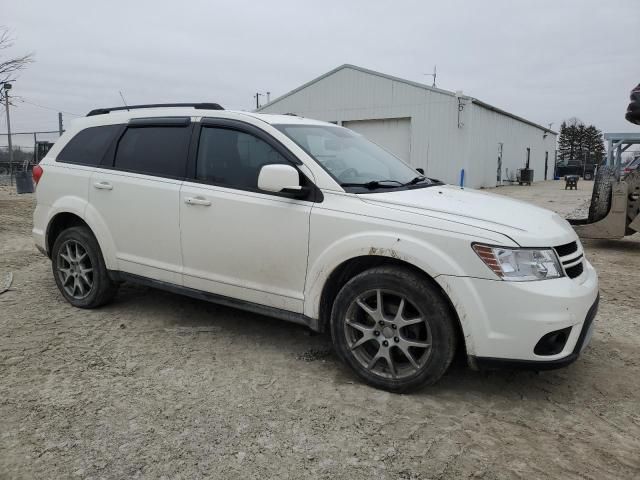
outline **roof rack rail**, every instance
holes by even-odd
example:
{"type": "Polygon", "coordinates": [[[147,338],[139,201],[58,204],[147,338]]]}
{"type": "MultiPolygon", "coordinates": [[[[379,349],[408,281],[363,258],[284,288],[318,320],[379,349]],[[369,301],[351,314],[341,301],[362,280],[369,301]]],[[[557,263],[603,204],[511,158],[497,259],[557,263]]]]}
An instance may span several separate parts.
{"type": "Polygon", "coordinates": [[[173,107],[192,107],[196,109],[217,110],[224,110],[223,107],[216,103],[169,103],[165,104],[147,104],[102,108],[91,110],[86,117],[98,115],[107,114],[113,111],[117,111],[139,109],[150,108],[173,107]]]}

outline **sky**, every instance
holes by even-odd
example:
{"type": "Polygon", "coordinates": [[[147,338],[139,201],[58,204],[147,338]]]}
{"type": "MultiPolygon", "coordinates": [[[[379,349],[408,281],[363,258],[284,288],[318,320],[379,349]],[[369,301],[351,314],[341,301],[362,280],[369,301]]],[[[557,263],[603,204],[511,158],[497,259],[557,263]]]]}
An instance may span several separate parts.
{"type": "MultiPolygon", "coordinates": [[[[57,130],[57,112],[62,110],[65,123],[98,107],[122,105],[120,90],[129,104],[214,101],[228,109],[249,110],[255,108],[254,93],[270,91],[273,99],[342,64],[348,63],[430,85],[429,74],[437,64],[437,87],[456,90],[543,125],[553,122],[554,131],[564,119],[575,117],[604,131],[640,131],[640,127],[623,120],[630,89],[640,82],[640,0],[478,0],[419,1],[399,0],[195,1],[41,1],[3,2],[0,23],[11,31],[15,46],[0,52],[0,59],[33,52],[35,61],[20,73],[11,94],[17,97],[11,111],[12,131],[57,130]]],[[[7,132],[4,108],[0,116],[0,132],[7,132]]]]}

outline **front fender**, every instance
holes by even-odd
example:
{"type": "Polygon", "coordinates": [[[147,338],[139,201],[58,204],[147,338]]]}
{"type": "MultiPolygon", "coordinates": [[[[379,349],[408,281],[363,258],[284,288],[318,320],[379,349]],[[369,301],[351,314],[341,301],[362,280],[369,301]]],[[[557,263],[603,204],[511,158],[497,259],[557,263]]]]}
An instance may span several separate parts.
{"type": "Polygon", "coordinates": [[[340,265],[349,259],[368,255],[383,256],[403,261],[415,266],[433,278],[444,273],[452,275],[465,275],[462,266],[438,247],[414,237],[390,232],[363,232],[344,237],[327,246],[317,255],[309,266],[305,291],[304,314],[312,318],[318,318],[319,314],[321,297],[324,286],[331,273],[340,265]]]}

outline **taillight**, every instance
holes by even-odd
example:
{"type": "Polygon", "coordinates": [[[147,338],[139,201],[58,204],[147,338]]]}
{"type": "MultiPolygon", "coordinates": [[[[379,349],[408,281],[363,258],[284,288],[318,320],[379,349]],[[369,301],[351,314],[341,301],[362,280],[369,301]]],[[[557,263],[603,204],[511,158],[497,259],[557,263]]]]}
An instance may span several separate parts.
{"type": "Polygon", "coordinates": [[[32,174],[33,180],[35,183],[37,185],[42,176],[44,172],[42,167],[40,165],[36,165],[33,167],[32,174]]]}

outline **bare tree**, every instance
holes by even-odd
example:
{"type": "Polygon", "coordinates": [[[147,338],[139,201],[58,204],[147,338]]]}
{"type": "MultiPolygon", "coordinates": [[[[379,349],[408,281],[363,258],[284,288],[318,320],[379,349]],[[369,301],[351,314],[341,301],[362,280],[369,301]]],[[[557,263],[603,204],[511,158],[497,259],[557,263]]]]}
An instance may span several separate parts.
{"type": "MultiPolygon", "coordinates": [[[[13,58],[7,58],[4,52],[15,44],[8,28],[0,26],[0,84],[15,81],[17,72],[19,71],[33,61],[33,53],[29,53],[25,55],[13,58]]],[[[4,89],[0,89],[0,100],[4,100],[4,89]]]]}

